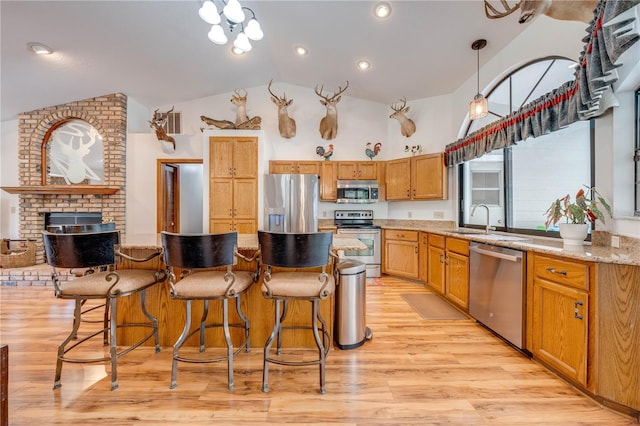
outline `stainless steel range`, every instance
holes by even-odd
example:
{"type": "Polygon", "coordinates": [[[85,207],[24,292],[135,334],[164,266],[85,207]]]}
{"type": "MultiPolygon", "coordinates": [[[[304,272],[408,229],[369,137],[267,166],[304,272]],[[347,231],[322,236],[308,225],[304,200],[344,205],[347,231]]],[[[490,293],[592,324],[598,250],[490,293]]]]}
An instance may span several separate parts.
{"type": "Polygon", "coordinates": [[[358,239],[368,247],[362,250],[348,250],[344,251],[343,258],[355,260],[365,263],[366,267],[366,276],[369,278],[376,277],[380,277],[381,271],[381,230],[379,226],[373,225],[373,210],[336,210],[334,213],[334,224],[337,228],[337,233],[349,235],[358,239]]]}

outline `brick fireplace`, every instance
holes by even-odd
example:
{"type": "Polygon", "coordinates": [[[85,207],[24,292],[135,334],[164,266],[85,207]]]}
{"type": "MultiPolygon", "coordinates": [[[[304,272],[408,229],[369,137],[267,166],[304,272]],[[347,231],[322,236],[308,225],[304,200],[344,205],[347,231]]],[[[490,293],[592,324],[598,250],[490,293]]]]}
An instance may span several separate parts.
{"type": "Polygon", "coordinates": [[[45,215],[49,213],[100,213],[104,222],[114,221],[118,230],[125,230],[126,139],[127,119],[127,97],[123,94],[118,93],[35,110],[19,114],[19,178],[20,186],[27,189],[19,192],[20,224],[20,238],[36,240],[36,263],[44,263],[44,256],[41,232],[45,229],[45,215]],[[90,188],[73,191],[73,184],[58,191],[59,185],[48,187],[42,173],[43,142],[47,133],[59,123],[72,118],[82,119],[92,125],[99,133],[103,141],[104,181],[101,185],[112,189],[109,193],[93,190],[90,185],[83,185],[90,188]]]}

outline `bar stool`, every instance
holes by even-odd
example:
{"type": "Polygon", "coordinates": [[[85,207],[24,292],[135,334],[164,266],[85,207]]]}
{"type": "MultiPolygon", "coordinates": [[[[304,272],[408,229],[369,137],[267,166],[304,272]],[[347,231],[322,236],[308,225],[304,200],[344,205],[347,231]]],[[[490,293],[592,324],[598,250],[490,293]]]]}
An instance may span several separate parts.
{"type": "Polygon", "coordinates": [[[331,339],[325,322],[320,313],[319,302],[330,297],[335,291],[335,278],[326,272],[326,267],[330,261],[330,256],[336,257],[331,251],[333,233],[329,232],[294,234],[257,231],[260,245],[261,261],[265,266],[262,288],[263,297],[275,300],[275,320],[273,329],[265,345],[264,352],[263,381],[262,392],[268,392],[268,371],[269,363],[292,366],[319,365],[320,381],[320,394],[326,393],[325,378],[325,360],[331,344],[331,339]],[[282,331],[292,327],[282,326],[287,314],[289,300],[308,300],[312,305],[311,326],[299,326],[294,328],[307,328],[312,330],[318,353],[318,359],[303,361],[291,361],[272,356],[270,348],[277,337],[277,346],[276,355],[282,355],[281,342],[282,331]],[[291,269],[297,269],[297,271],[272,272],[272,267],[291,269]],[[299,269],[317,268],[321,266],[321,272],[300,271],[299,269]]]}
{"type": "Polygon", "coordinates": [[[106,361],[111,361],[111,390],[117,389],[117,359],[154,337],[156,352],[160,352],[157,320],[146,309],[146,289],[165,280],[165,275],[163,271],[136,269],[115,269],[115,265],[123,258],[137,262],[148,261],[160,255],[159,251],[143,259],[136,259],[119,252],[119,232],[113,231],[90,233],[51,233],[44,230],[43,237],[47,263],[53,268],[52,277],[56,298],[75,300],[74,317],[72,330],[66,339],[59,345],[54,385],[54,389],[61,387],[62,362],[83,363],[92,363],[106,361]],[[108,356],[95,358],[77,358],[69,356],[68,352],[94,337],[105,332],[105,327],[93,332],[70,345],[71,341],[75,339],[82,320],[82,304],[89,299],[107,299],[111,313],[108,323],[110,349],[108,356]],[[141,293],[141,311],[150,322],[146,323],[129,323],[117,324],[117,302],[119,298],[130,296],[137,293],[141,293]],[[150,332],[131,345],[118,351],[117,328],[135,327],[150,328],[150,332]],[[67,281],[61,281],[55,268],[97,268],[99,271],[67,281]]]}
{"type": "MultiPolygon", "coordinates": [[[[115,221],[106,223],[92,224],[74,224],[52,225],[47,227],[47,231],[54,233],[82,233],[93,232],[116,231],[115,221]]],[[[98,309],[104,309],[103,319],[99,321],[87,319],[84,317],[82,321],[89,323],[103,322],[104,326],[103,346],[108,346],[109,328],[108,329],[109,314],[109,304],[107,299],[104,303],[100,303],[89,306],[84,309],[81,314],[84,315],[98,309]]],[[[71,269],[70,273],[78,277],[87,275],[93,273],[97,270],[106,270],[107,266],[102,265],[98,268],[93,267],[89,268],[71,269]]],[[[87,298],[81,302],[84,308],[87,302],[87,298]]]]}
{"type": "Polygon", "coordinates": [[[178,361],[194,363],[207,363],[228,360],[228,386],[230,390],[234,388],[233,369],[233,358],[244,348],[250,353],[250,320],[242,313],[240,296],[247,291],[258,275],[243,271],[232,271],[232,266],[235,262],[235,256],[250,262],[255,259],[242,256],[237,250],[237,232],[218,234],[186,235],[163,232],[161,234],[165,263],[167,264],[171,298],[185,301],[185,325],[181,334],[173,347],[173,358],[170,388],[174,389],[176,385],[178,361]],[[202,358],[182,356],[179,352],[186,340],[199,332],[200,353],[205,352],[205,330],[222,326],[227,350],[226,355],[212,358],[202,358]],[[199,327],[191,332],[191,305],[193,300],[203,300],[204,305],[199,327]],[[210,300],[222,301],[222,323],[207,323],[210,300]],[[235,351],[229,328],[241,328],[244,332],[243,341],[235,351]],[[229,300],[235,300],[237,313],[240,318],[240,322],[230,324],[228,304],[229,300]],[[226,270],[205,270],[225,266],[226,270]]]}

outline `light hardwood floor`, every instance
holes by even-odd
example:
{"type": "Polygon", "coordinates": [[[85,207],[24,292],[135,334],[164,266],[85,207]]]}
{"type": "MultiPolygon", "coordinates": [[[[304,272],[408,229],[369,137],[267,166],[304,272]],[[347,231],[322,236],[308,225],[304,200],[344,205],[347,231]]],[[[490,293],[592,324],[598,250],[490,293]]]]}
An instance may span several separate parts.
{"type": "Polygon", "coordinates": [[[56,348],[69,329],[72,315],[72,302],[55,299],[51,288],[25,287],[1,287],[0,342],[9,345],[9,425],[98,424],[120,425],[199,424],[266,424],[299,423],[357,425],[386,424],[438,424],[633,425],[636,421],[602,407],[511,347],[471,320],[451,321],[424,321],[399,295],[405,293],[426,293],[420,284],[384,277],[381,285],[367,285],[367,323],[373,332],[373,340],[358,349],[344,351],[332,349],[327,360],[327,394],[319,395],[317,367],[270,366],[270,393],[261,393],[262,367],[262,349],[256,348],[249,354],[241,353],[235,360],[235,390],[228,391],[226,385],[226,364],[179,364],[178,388],[170,391],[171,348],[164,348],[156,355],[151,347],[139,348],[120,359],[118,372],[120,388],[112,393],[106,364],[65,364],[62,373],[62,389],[52,390],[56,348]]]}

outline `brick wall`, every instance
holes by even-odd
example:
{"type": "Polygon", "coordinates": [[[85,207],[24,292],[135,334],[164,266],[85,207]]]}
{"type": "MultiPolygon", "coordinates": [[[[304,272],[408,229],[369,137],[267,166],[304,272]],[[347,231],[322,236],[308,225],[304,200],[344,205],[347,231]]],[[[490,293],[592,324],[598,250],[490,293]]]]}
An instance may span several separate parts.
{"type": "Polygon", "coordinates": [[[127,97],[123,94],[117,93],[45,108],[19,114],[19,181],[21,186],[37,186],[43,183],[42,166],[43,140],[48,131],[58,123],[71,118],[79,118],[91,124],[101,135],[103,142],[104,174],[104,185],[120,188],[118,192],[112,195],[21,194],[19,203],[20,211],[20,238],[37,240],[36,263],[44,263],[44,257],[41,233],[44,229],[44,214],[50,212],[102,212],[103,221],[115,221],[117,229],[125,230],[126,140],[127,110],[127,97]]]}

